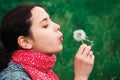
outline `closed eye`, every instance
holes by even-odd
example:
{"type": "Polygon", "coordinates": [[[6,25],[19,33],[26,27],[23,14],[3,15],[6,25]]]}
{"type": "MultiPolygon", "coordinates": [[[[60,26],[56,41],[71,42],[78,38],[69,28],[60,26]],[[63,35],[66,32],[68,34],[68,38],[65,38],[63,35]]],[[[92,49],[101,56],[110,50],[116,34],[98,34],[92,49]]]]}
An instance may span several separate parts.
{"type": "Polygon", "coordinates": [[[44,25],[43,28],[47,28],[48,27],[48,23],[47,25],[44,25]]]}

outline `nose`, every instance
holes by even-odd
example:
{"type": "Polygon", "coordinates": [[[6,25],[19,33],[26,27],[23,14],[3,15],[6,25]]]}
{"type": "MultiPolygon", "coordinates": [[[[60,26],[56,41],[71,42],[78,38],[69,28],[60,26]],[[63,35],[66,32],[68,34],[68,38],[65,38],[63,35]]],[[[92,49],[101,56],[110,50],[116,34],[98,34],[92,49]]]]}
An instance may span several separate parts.
{"type": "Polygon", "coordinates": [[[60,25],[56,23],[54,23],[54,27],[55,25],[54,29],[55,31],[59,31],[60,29],[60,25]]]}

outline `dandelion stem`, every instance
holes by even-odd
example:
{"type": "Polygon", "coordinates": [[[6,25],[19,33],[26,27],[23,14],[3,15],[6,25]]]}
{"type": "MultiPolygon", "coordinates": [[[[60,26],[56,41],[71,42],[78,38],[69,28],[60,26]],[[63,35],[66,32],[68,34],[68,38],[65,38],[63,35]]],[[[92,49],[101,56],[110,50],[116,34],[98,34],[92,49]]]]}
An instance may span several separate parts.
{"type": "Polygon", "coordinates": [[[81,40],[80,40],[83,45],[85,43],[81,40]]]}

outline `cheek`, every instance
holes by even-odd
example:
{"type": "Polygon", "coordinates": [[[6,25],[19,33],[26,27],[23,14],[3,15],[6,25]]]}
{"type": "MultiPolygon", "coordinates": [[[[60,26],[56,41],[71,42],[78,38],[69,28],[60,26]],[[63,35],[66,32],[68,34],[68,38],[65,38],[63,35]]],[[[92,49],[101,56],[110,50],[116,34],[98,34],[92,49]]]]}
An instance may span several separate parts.
{"type": "Polygon", "coordinates": [[[62,48],[62,44],[60,44],[58,38],[57,33],[56,35],[53,31],[52,33],[49,29],[49,31],[46,32],[46,31],[39,33],[41,32],[37,33],[36,32],[36,36],[34,33],[34,41],[33,46],[34,44],[33,49],[34,49],[44,53],[57,52],[61,50],[62,48]]]}
{"type": "Polygon", "coordinates": [[[55,33],[49,32],[42,32],[40,33],[36,33],[36,35],[34,35],[34,39],[35,45],[39,46],[40,48],[40,46],[44,47],[47,46],[45,47],[55,45],[57,42],[57,35],[56,37],[55,33]]]}
{"type": "Polygon", "coordinates": [[[47,34],[49,35],[43,36],[44,37],[40,40],[43,42],[47,45],[47,44],[52,46],[53,45],[56,43],[57,39],[55,35],[51,35],[47,34]]]}

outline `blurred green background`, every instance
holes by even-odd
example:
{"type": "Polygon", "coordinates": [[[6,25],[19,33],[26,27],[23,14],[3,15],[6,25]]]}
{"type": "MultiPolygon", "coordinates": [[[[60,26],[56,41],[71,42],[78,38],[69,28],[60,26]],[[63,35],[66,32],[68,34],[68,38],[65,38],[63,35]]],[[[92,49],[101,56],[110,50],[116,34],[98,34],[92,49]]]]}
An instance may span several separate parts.
{"type": "MultiPolygon", "coordinates": [[[[79,29],[83,29],[86,33],[89,38],[94,42],[94,45],[92,49],[94,52],[95,58],[95,62],[93,70],[89,78],[89,80],[120,80],[120,76],[119,78],[120,72],[120,36],[120,0],[0,0],[0,21],[1,21],[4,14],[16,6],[22,3],[29,2],[34,2],[43,5],[46,9],[47,11],[50,15],[53,21],[54,21],[59,24],[60,24],[61,28],[62,33],[63,31],[64,37],[63,46],[64,46],[63,50],[58,54],[57,55],[57,61],[54,68],[55,73],[59,76],[60,80],[73,80],[74,75],[73,70],[73,63],[75,54],[81,44],[81,43],[74,40],[73,38],[73,34],[74,30],[79,29]]],[[[0,44],[1,46],[1,42],[0,44]]]]}

